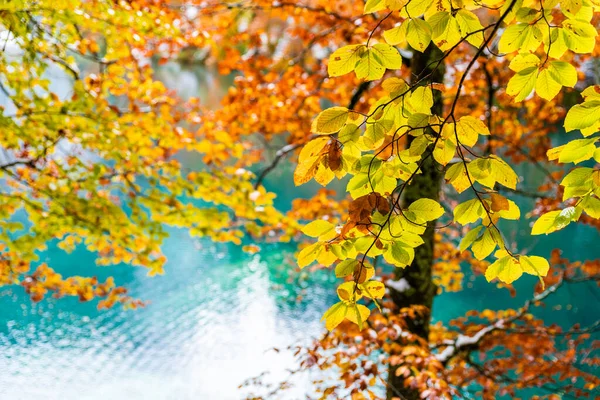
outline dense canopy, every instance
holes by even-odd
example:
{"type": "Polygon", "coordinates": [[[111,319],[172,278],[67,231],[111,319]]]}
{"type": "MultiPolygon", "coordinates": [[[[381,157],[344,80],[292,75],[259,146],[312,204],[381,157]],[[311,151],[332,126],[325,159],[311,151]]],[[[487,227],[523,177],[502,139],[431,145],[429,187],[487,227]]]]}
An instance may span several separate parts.
{"type": "Polygon", "coordinates": [[[546,324],[531,311],[562,286],[600,281],[600,260],[564,260],[559,250],[533,255],[510,234],[520,219],[529,222],[530,235],[549,235],[573,223],[590,225],[596,238],[600,227],[600,74],[598,70],[600,9],[598,0],[369,0],[365,3],[330,0],[281,1],[13,0],[0,4],[0,91],[2,102],[0,148],[0,285],[22,285],[36,302],[48,295],[77,296],[84,302],[100,297],[99,307],[143,305],[113,281],[81,276],[62,276],[37,258],[51,241],[68,252],[81,245],[97,253],[98,265],[127,264],[161,274],[166,261],[160,249],[169,225],[188,229],[190,234],[243,245],[246,252],[260,251],[261,242],[298,241],[297,267],[328,267],[339,280],[338,299],[322,316],[329,332],[309,348],[299,349],[300,369],[333,367],[340,379],[315,384],[324,398],[415,398],[429,398],[518,396],[524,388],[551,398],[591,396],[597,388],[598,344],[591,339],[600,325],[564,327],[546,324]],[[437,293],[461,290],[468,276],[483,275],[493,285],[514,291],[512,284],[526,274],[540,278],[520,309],[474,310],[446,325],[431,322],[431,310],[437,293]],[[196,98],[182,99],[157,78],[153,67],[177,59],[190,59],[235,79],[216,110],[196,98]],[[266,176],[292,162],[296,186],[313,180],[325,187],[308,199],[296,199],[287,213],[274,207],[275,195],[263,186],[266,176]],[[182,153],[201,154],[204,166],[193,171],[182,165],[182,153]],[[522,178],[523,165],[539,170],[534,181],[522,178]],[[56,89],[56,79],[69,81],[69,91],[56,89]],[[519,207],[522,198],[534,199],[533,209],[519,207]],[[346,190],[335,192],[330,183],[341,179],[346,190]]]}

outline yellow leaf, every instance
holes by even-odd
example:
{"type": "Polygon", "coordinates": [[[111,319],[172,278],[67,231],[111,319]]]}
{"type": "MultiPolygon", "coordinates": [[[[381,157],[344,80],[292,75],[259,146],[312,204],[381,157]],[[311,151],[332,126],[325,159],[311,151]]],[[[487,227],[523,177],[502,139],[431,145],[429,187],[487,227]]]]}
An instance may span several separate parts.
{"type": "Polygon", "coordinates": [[[345,125],[349,115],[349,110],[344,107],[332,107],[321,112],[313,121],[311,127],[311,132],[321,134],[329,134],[337,132],[345,125]]]}
{"type": "Polygon", "coordinates": [[[550,149],[547,153],[549,160],[559,159],[557,160],[561,163],[572,163],[577,164],[588,159],[592,158],[596,149],[595,143],[599,138],[591,138],[589,139],[580,139],[571,141],[565,145],[550,149]]]}
{"type": "Polygon", "coordinates": [[[427,20],[432,29],[432,38],[440,50],[444,51],[448,50],[460,42],[461,38],[460,26],[458,22],[451,12],[445,11],[441,11],[431,16],[427,20]]]}
{"type": "Polygon", "coordinates": [[[356,290],[357,288],[356,284],[353,280],[348,282],[345,282],[339,285],[337,289],[337,293],[340,300],[348,302],[355,302],[362,298],[362,293],[356,290]]]}
{"type": "Polygon", "coordinates": [[[519,259],[521,266],[524,272],[532,275],[542,277],[546,276],[549,270],[549,263],[545,258],[537,256],[526,256],[520,255],[519,259]]]}
{"type": "Polygon", "coordinates": [[[478,260],[482,260],[491,254],[496,247],[497,244],[492,235],[490,229],[486,229],[483,235],[472,244],[472,248],[473,254],[478,260]]]}
{"type": "Polygon", "coordinates": [[[317,237],[322,236],[332,231],[335,231],[335,226],[329,222],[321,219],[319,219],[309,223],[302,228],[302,232],[306,235],[312,237],[317,237]]]}
{"type": "Polygon", "coordinates": [[[534,54],[525,53],[523,54],[519,54],[512,59],[509,65],[510,69],[516,72],[519,72],[524,70],[533,68],[537,69],[540,63],[540,59],[534,54]]]}
{"type": "Polygon", "coordinates": [[[429,123],[429,115],[432,107],[434,103],[432,89],[428,86],[418,86],[410,95],[410,104],[413,108],[414,112],[423,114],[428,116],[427,123],[429,123]]]}
{"type": "Polygon", "coordinates": [[[466,202],[459,204],[454,210],[454,220],[460,224],[464,225],[475,222],[479,219],[485,216],[485,211],[479,199],[473,199],[466,202]]]}
{"type": "Polygon", "coordinates": [[[364,284],[360,286],[362,291],[364,291],[363,295],[370,298],[375,299],[380,299],[384,297],[385,291],[385,286],[382,282],[376,281],[369,281],[364,284]]]}
{"type": "Polygon", "coordinates": [[[513,282],[522,276],[523,270],[519,263],[516,259],[509,255],[497,260],[487,268],[485,275],[486,279],[488,282],[492,280],[497,277],[501,281],[505,283],[509,284],[513,282]]]}
{"type": "Polygon", "coordinates": [[[600,98],[593,98],[593,99],[572,107],[567,114],[564,123],[565,130],[569,132],[576,129],[580,129],[582,133],[586,137],[600,130],[600,98]]]}
{"type": "Polygon", "coordinates": [[[370,50],[379,60],[384,67],[388,69],[400,69],[402,64],[402,59],[400,54],[396,48],[388,44],[382,43],[376,43],[370,50]]]}
{"type": "Polygon", "coordinates": [[[406,42],[407,30],[408,24],[404,23],[400,25],[385,31],[383,34],[383,36],[386,42],[391,45],[404,45],[406,42]]]}
{"type": "Polygon", "coordinates": [[[520,210],[516,203],[515,202],[511,200],[507,200],[507,207],[509,208],[501,210],[495,213],[495,215],[499,216],[500,218],[512,220],[518,220],[520,217],[520,210]]]}
{"type": "Polygon", "coordinates": [[[322,243],[317,242],[313,244],[306,247],[299,252],[297,261],[300,268],[303,268],[315,261],[320,253],[322,249],[322,243]]]}
{"type": "Polygon", "coordinates": [[[455,189],[459,193],[461,193],[471,186],[471,184],[467,175],[467,170],[463,162],[459,162],[449,167],[446,172],[445,177],[446,182],[451,184],[455,189]]]}
{"type": "Polygon", "coordinates": [[[509,81],[506,89],[506,93],[514,97],[516,102],[522,101],[528,97],[534,88],[536,83],[538,71],[536,67],[531,67],[520,71],[513,76],[509,81]]]}
{"type": "Polygon", "coordinates": [[[422,198],[415,201],[408,206],[409,210],[414,212],[417,216],[427,221],[431,221],[435,220],[439,218],[444,214],[444,210],[442,206],[436,201],[432,199],[426,198],[422,198]]]}
{"type": "Polygon", "coordinates": [[[473,12],[463,9],[459,9],[455,16],[459,26],[461,35],[462,37],[466,37],[468,42],[474,46],[477,47],[481,46],[483,39],[483,32],[479,32],[483,27],[479,19],[473,12]]]}
{"type": "Polygon", "coordinates": [[[404,9],[401,16],[408,17],[409,14],[411,18],[416,18],[420,16],[426,12],[433,4],[433,0],[410,0],[407,4],[405,10],[404,9]]]}
{"type": "Polygon", "coordinates": [[[431,28],[427,22],[421,19],[417,18],[413,18],[404,23],[408,26],[406,26],[406,39],[410,46],[415,49],[421,52],[425,51],[431,41],[432,36],[432,32],[431,28]]]}
{"type": "Polygon", "coordinates": [[[329,59],[328,70],[329,77],[335,77],[344,75],[353,71],[367,47],[363,45],[349,45],[341,48],[332,53],[329,59]]]}
{"type": "Polygon", "coordinates": [[[456,124],[456,132],[458,136],[460,142],[464,145],[471,147],[477,143],[479,135],[491,135],[487,127],[484,122],[477,118],[470,116],[463,116],[456,124]]]}
{"type": "Polygon", "coordinates": [[[330,331],[334,329],[345,319],[347,313],[348,307],[344,302],[338,302],[328,309],[324,314],[322,318],[325,322],[326,329],[330,331]]]}
{"type": "Polygon", "coordinates": [[[439,140],[434,149],[433,154],[434,159],[442,165],[446,165],[453,159],[456,152],[456,145],[453,140],[447,139],[449,140],[439,140]]]}
{"type": "Polygon", "coordinates": [[[385,0],[367,0],[365,4],[363,13],[366,14],[373,13],[382,10],[386,8],[385,0]]]}
{"type": "Polygon", "coordinates": [[[529,52],[533,52],[541,44],[543,36],[539,27],[535,25],[531,25],[527,23],[520,23],[518,24],[510,25],[502,34],[498,44],[499,53],[511,53],[515,51],[518,51],[522,53],[529,52]]]}
{"type": "Polygon", "coordinates": [[[558,211],[553,211],[543,214],[533,225],[531,234],[533,235],[548,234],[554,231],[554,223],[556,219],[560,214],[560,211],[556,210],[558,211]]]}
{"type": "Polygon", "coordinates": [[[348,311],[345,317],[350,321],[358,325],[361,330],[363,329],[363,324],[368,318],[370,314],[370,310],[366,306],[358,304],[354,304],[348,307],[348,311]]]}
{"type": "Polygon", "coordinates": [[[462,252],[472,245],[474,241],[478,238],[480,232],[483,228],[483,226],[478,226],[467,233],[461,241],[459,247],[459,248],[462,252]]]}
{"type": "Polygon", "coordinates": [[[518,175],[514,171],[511,166],[507,164],[504,160],[492,154],[490,157],[492,164],[492,170],[494,177],[496,181],[504,186],[512,189],[516,189],[516,185],[518,181],[518,175]]]}
{"type": "Polygon", "coordinates": [[[538,95],[544,99],[551,100],[559,93],[561,88],[561,84],[557,82],[551,74],[549,69],[543,69],[539,74],[537,78],[535,88],[538,95]]]}

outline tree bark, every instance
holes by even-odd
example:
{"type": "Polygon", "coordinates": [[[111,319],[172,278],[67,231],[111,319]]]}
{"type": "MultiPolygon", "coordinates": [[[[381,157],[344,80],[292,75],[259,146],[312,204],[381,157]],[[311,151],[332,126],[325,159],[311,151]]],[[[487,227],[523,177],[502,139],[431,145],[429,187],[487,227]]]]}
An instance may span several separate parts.
{"type": "MultiPolygon", "coordinates": [[[[407,321],[410,332],[422,338],[427,339],[429,335],[429,329],[433,300],[437,289],[432,279],[432,267],[434,260],[434,223],[431,223],[423,235],[424,244],[415,249],[415,258],[411,265],[403,269],[397,268],[395,272],[395,280],[405,279],[411,289],[400,292],[390,288],[391,297],[398,309],[418,305],[428,307],[429,313],[422,318],[407,321]]],[[[420,198],[428,198],[439,201],[442,175],[442,167],[430,156],[422,165],[421,173],[414,176],[413,180],[404,190],[402,202],[404,208],[420,198]]],[[[423,85],[432,81],[442,83],[444,78],[445,70],[443,63],[434,71],[435,63],[444,55],[441,51],[431,44],[423,53],[415,51],[411,64],[411,68],[416,82],[419,78],[432,74],[429,78],[424,79],[423,85]]],[[[398,366],[390,366],[388,378],[387,395],[388,400],[399,397],[403,400],[421,399],[419,392],[413,389],[404,387],[404,377],[397,377],[395,373],[398,366]]],[[[432,113],[441,116],[443,111],[443,101],[440,91],[434,91],[434,104],[432,108],[432,113]]],[[[428,149],[425,154],[432,149],[428,149]]]]}

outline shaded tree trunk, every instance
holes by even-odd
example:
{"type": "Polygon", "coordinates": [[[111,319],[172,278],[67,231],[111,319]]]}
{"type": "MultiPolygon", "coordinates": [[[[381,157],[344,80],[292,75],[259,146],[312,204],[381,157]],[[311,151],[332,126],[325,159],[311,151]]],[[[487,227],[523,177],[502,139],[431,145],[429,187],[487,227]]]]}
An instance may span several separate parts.
{"type": "MultiPolygon", "coordinates": [[[[432,267],[434,259],[434,229],[430,225],[425,232],[423,239],[425,243],[415,249],[415,257],[413,263],[405,269],[396,268],[395,273],[395,280],[403,279],[410,285],[410,289],[400,292],[390,288],[391,297],[395,304],[399,308],[421,305],[427,307],[430,311],[425,317],[408,321],[408,327],[411,332],[425,339],[428,339],[431,313],[434,297],[437,289],[432,279],[432,267]]],[[[411,184],[404,189],[402,203],[404,208],[420,198],[430,198],[438,201],[440,196],[441,182],[443,172],[440,165],[430,156],[422,165],[422,173],[415,175],[411,184]]],[[[430,45],[423,54],[415,51],[411,64],[412,73],[416,81],[420,78],[431,74],[430,78],[425,79],[423,83],[436,82],[443,82],[445,71],[443,63],[434,72],[433,67],[443,54],[437,47],[430,45]]],[[[403,386],[404,377],[397,377],[395,374],[397,367],[390,366],[388,380],[387,399],[398,397],[409,400],[420,399],[419,392],[403,386]]],[[[434,91],[434,103],[431,113],[442,116],[443,108],[442,96],[439,91],[434,91]]]]}

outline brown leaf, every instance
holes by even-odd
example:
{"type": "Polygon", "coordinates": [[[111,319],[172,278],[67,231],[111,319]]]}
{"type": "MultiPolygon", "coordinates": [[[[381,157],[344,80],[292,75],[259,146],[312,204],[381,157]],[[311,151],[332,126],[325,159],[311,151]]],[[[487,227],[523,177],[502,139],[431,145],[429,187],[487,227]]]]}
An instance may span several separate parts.
{"type": "Polygon", "coordinates": [[[328,154],[328,163],[329,167],[332,171],[336,171],[340,169],[341,165],[342,157],[341,159],[342,154],[338,142],[334,142],[329,145],[328,154]]]}
{"type": "Polygon", "coordinates": [[[491,197],[491,210],[495,212],[496,212],[509,209],[509,203],[507,199],[503,196],[492,192],[491,197]]]}

